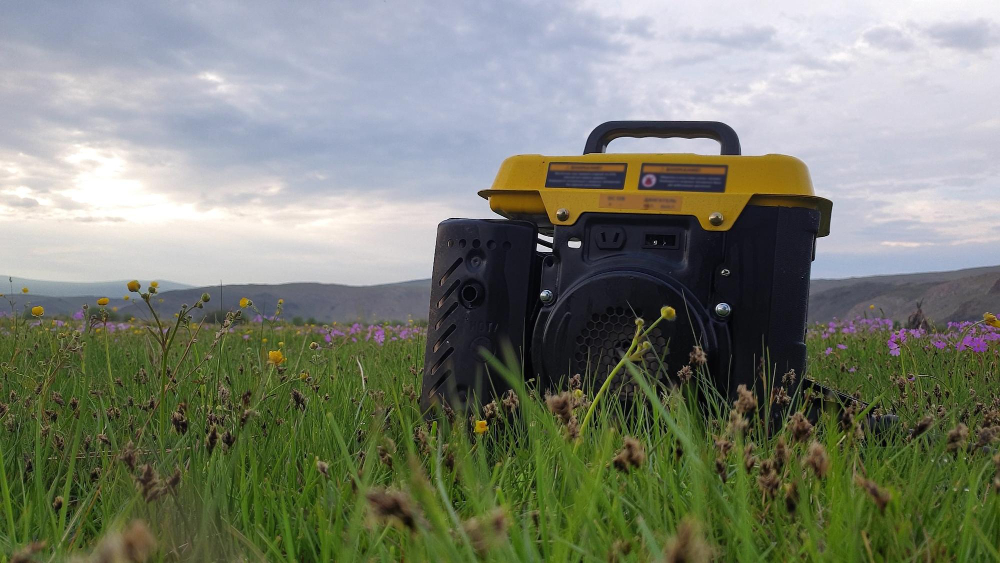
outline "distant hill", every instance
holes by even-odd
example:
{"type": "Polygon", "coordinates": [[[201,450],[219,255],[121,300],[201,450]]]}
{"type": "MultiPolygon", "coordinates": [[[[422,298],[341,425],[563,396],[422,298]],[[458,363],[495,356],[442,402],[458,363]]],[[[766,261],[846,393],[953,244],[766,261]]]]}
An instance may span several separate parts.
{"type": "MultiPolygon", "coordinates": [[[[289,320],[300,316],[304,321],[311,318],[321,322],[350,322],[355,321],[370,322],[390,320],[425,319],[428,311],[430,280],[367,286],[353,286],[321,283],[253,284],[200,287],[163,291],[163,282],[155,299],[163,299],[162,303],[155,303],[158,311],[174,312],[183,304],[190,305],[198,301],[203,293],[210,293],[211,299],[204,311],[226,311],[237,308],[241,298],[245,297],[253,301],[255,306],[266,315],[273,314],[279,298],[284,300],[283,317],[289,320]]],[[[68,297],[36,296],[34,291],[27,297],[33,305],[42,305],[49,315],[73,315],[85,302],[94,307],[99,296],[108,296],[111,300],[110,306],[117,307],[120,315],[139,315],[143,308],[134,302],[121,299],[127,292],[124,281],[112,292],[68,297]]]]}
{"type": "MultiPolygon", "coordinates": [[[[925,314],[936,323],[979,319],[984,311],[1000,312],[1000,266],[944,272],[875,276],[841,279],[814,279],[811,284],[809,322],[823,322],[836,318],[847,319],[869,312],[870,305],[887,318],[904,321],[921,301],[925,314]]],[[[205,311],[224,311],[237,308],[240,297],[248,297],[266,314],[272,314],[279,298],[284,299],[284,317],[290,320],[297,317],[325,322],[425,320],[428,311],[430,280],[416,280],[407,282],[367,286],[310,283],[226,285],[222,287],[183,287],[167,291],[167,287],[181,285],[160,281],[159,310],[176,311],[182,303],[194,304],[205,291],[213,297],[205,311]]],[[[125,282],[112,282],[109,288],[69,295],[40,296],[47,283],[16,278],[16,291],[24,284],[32,290],[28,298],[33,304],[42,305],[50,315],[72,315],[85,303],[95,304],[98,297],[107,295],[123,316],[139,310],[136,305],[121,299],[125,292],[125,282]]],[[[78,284],[82,286],[103,287],[108,284],[78,284]]]]}
{"type": "Polygon", "coordinates": [[[903,322],[915,310],[917,302],[921,302],[924,313],[935,323],[980,319],[985,311],[1000,312],[1000,266],[994,266],[953,271],[864,277],[832,280],[828,279],[812,279],[809,318],[811,322],[824,322],[833,318],[848,319],[869,311],[870,304],[884,317],[903,322]]]}
{"type": "MultiPolygon", "coordinates": [[[[127,291],[125,287],[128,280],[124,280],[101,282],[69,282],[38,280],[7,275],[0,275],[0,293],[10,293],[13,286],[13,291],[19,293],[23,287],[28,287],[31,294],[52,297],[71,297],[85,295],[95,295],[111,297],[124,295],[127,291]],[[13,279],[13,284],[8,280],[13,279]]],[[[190,288],[193,286],[166,280],[158,280],[160,290],[165,291],[190,288]]]]}

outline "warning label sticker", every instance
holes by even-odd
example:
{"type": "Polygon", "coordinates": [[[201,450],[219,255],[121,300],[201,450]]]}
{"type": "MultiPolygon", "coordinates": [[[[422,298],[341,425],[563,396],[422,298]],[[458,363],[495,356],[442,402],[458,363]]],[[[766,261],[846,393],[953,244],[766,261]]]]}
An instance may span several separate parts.
{"type": "Polygon", "coordinates": [[[728,170],[728,165],[695,165],[673,164],[643,164],[640,171],[639,180],[639,190],[648,190],[710,192],[724,192],[728,170]]]}
{"type": "Polygon", "coordinates": [[[666,211],[674,211],[681,209],[682,198],[669,196],[657,196],[637,194],[600,194],[599,207],[617,209],[647,210],[666,211]]]}
{"type": "Polygon", "coordinates": [[[624,189],[627,169],[627,163],[589,163],[553,162],[549,164],[546,178],[545,187],[554,188],[618,189],[624,189]]]}

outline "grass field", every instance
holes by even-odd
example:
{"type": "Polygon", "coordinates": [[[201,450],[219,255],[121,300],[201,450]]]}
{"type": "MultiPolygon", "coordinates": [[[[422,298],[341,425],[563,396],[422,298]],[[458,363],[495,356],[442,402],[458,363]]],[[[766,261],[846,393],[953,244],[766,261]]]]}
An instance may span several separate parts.
{"type": "Polygon", "coordinates": [[[710,560],[1000,561],[1000,458],[995,451],[1000,432],[1000,331],[983,323],[945,327],[938,333],[893,330],[890,323],[871,318],[810,328],[810,376],[870,400],[901,417],[901,431],[878,440],[828,415],[813,428],[799,419],[768,438],[748,396],[735,406],[712,401],[705,418],[693,398],[704,374],[669,392],[653,388],[638,364],[623,365],[650,398],[626,416],[616,401],[594,401],[594,389],[570,390],[546,400],[521,389],[484,412],[425,425],[417,402],[424,343],[423,330],[415,326],[291,327],[248,304],[229,329],[184,322],[185,312],[158,311],[155,319],[137,292],[129,302],[116,300],[119,313],[137,318],[127,323],[102,323],[102,307],[93,303],[83,316],[92,322],[31,317],[30,294],[17,294],[0,326],[0,560],[253,560],[314,561],[387,560],[703,561],[710,560]]]}

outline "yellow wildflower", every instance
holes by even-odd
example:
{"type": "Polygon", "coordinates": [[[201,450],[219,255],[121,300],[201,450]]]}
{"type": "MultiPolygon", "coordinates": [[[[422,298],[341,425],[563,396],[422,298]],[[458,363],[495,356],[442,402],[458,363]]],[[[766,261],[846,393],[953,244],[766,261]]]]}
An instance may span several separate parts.
{"type": "Polygon", "coordinates": [[[279,298],[277,302],[277,303],[279,306],[284,304],[284,300],[283,298],[279,298]]]}
{"type": "Polygon", "coordinates": [[[660,315],[662,319],[669,321],[673,321],[677,317],[676,311],[673,307],[665,306],[661,308],[660,315]]]}
{"type": "Polygon", "coordinates": [[[874,310],[875,309],[875,305],[873,304],[872,303],[869,307],[870,310],[874,310]]]}
{"type": "Polygon", "coordinates": [[[983,318],[984,322],[988,325],[996,328],[1000,328],[1000,321],[995,314],[988,312],[983,314],[983,318]]]}
{"type": "Polygon", "coordinates": [[[130,300],[130,296],[129,295],[125,295],[123,298],[123,300],[128,301],[130,300]]]}
{"type": "Polygon", "coordinates": [[[279,341],[278,343],[278,347],[281,348],[284,346],[284,342],[283,341],[279,341]]]}
{"type": "Polygon", "coordinates": [[[487,432],[488,428],[488,423],[484,420],[476,420],[474,427],[474,432],[481,435],[487,432]]]}
{"type": "Polygon", "coordinates": [[[140,281],[134,280],[127,282],[127,287],[130,292],[137,292],[139,291],[141,286],[139,282],[140,281]]]}
{"type": "Polygon", "coordinates": [[[277,366],[281,364],[286,361],[286,358],[280,350],[272,350],[268,352],[268,362],[273,364],[277,366]]]}
{"type": "Polygon", "coordinates": [[[245,297],[244,297],[239,300],[239,305],[241,309],[246,308],[252,304],[252,301],[245,297]]]}
{"type": "Polygon", "coordinates": [[[157,281],[151,281],[150,283],[150,287],[154,288],[158,288],[158,284],[159,285],[157,281]]]}
{"type": "Polygon", "coordinates": [[[108,305],[109,301],[110,300],[106,297],[102,297],[97,300],[97,304],[102,307],[108,305]]]}
{"type": "Polygon", "coordinates": [[[112,312],[116,312],[118,311],[118,307],[116,306],[114,306],[111,308],[112,312]]]}
{"type": "Polygon", "coordinates": [[[35,317],[39,317],[43,316],[44,312],[44,308],[41,306],[34,306],[31,310],[31,314],[35,317]]]}
{"type": "Polygon", "coordinates": [[[22,287],[21,292],[25,294],[27,294],[29,291],[30,290],[26,287],[22,287]]]}

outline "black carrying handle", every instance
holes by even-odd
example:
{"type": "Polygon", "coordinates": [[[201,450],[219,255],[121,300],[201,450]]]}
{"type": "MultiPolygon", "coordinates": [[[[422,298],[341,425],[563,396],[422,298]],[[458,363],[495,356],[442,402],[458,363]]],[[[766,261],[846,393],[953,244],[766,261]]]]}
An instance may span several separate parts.
{"type": "Polygon", "coordinates": [[[741,149],[739,139],[735,131],[724,123],[712,121],[610,121],[597,126],[587,139],[583,154],[604,153],[611,140],[622,137],[644,138],[648,137],[661,138],[686,138],[690,139],[703,138],[713,139],[721,143],[721,155],[741,155],[741,149]]]}

